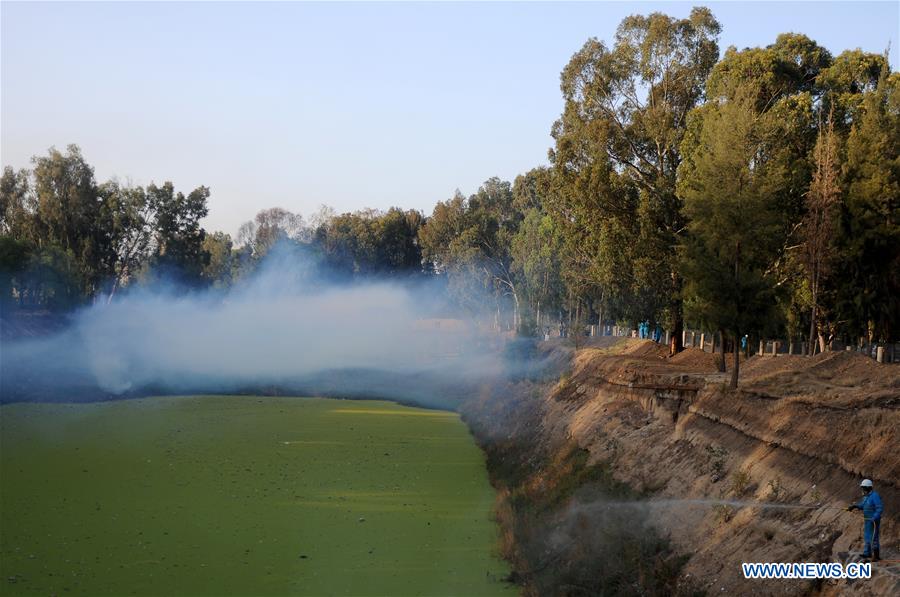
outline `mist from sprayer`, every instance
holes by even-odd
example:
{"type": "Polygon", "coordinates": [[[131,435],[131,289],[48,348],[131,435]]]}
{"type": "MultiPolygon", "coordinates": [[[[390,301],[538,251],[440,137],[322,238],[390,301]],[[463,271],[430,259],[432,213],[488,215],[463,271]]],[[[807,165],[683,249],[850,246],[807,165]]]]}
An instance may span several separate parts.
{"type": "Polygon", "coordinates": [[[155,393],[213,393],[269,391],[276,393],[310,392],[322,395],[387,397],[432,404],[449,388],[471,384],[496,370],[498,362],[486,339],[456,311],[439,280],[373,278],[358,282],[339,278],[318,263],[283,245],[274,248],[251,275],[236,282],[229,291],[211,290],[184,294],[165,284],[135,288],[107,304],[100,302],[76,313],[69,328],[51,337],[2,343],[0,381],[4,401],[20,399],[67,400],[83,392],[89,400],[92,387],[109,397],[155,393]]]}
{"type": "Polygon", "coordinates": [[[844,507],[824,506],[820,504],[805,505],[801,504],[790,504],[774,502],[765,502],[738,500],[716,499],[648,499],[646,500],[618,501],[607,501],[599,503],[598,507],[628,509],[641,509],[684,508],[695,507],[706,508],[714,506],[728,506],[736,508],[785,509],[801,510],[822,509],[845,509],[844,507]]]}

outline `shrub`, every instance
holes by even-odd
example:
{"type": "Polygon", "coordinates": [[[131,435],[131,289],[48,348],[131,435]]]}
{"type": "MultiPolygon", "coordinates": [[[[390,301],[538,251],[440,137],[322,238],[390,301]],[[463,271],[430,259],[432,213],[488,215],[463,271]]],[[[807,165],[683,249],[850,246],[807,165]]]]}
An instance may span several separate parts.
{"type": "Polygon", "coordinates": [[[739,496],[743,495],[747,490],[751,482],[751,478],[748,471],[741,469],[734,473],[731,478],[731,491],[734,495],[739,496]]]}

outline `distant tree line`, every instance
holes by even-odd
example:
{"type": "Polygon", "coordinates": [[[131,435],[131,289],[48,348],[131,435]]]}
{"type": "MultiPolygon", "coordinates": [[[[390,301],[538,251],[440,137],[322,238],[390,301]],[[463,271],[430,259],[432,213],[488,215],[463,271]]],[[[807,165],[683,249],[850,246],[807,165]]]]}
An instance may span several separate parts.
{"type": "Polygon", "coordinates": [[[143,187],[112,180],[99,184],[77,145],[70,145],[65,153],[51,148],[47,156],[33,157],[33,169],[4,169],[0,187],[0,291],[5,308],[66,310],[94,300],[110,301],[124,287],[164,282],[177,291],[230,287],[252,272],[272,249],[280,244],[302,250],[290,254],[306,256],[334,277],[348,279],[372,276],[406,276],[426,274],[417,236],[426,218],[418,211],[393,208],[386,211],[367,210],[339,215],[324,206],[308,225],[301,216],[280,208],[265,209],[240,227],[236,241],[224,232],[207,233],[199,223],[208,212],[209,189],[201,186],[187,194],[176,192],[171,182],[143,187]]]}
{"type": "Polygon", "coordinates": [[[122,286],[135,280],[164,275],[183,285],[195,284],[204,276],[210,258],[205,249],[206,235],[199,222],[207,213],[208,187],[199,187],[186,195],[175,191],[171,183],[142,187],[127,185],[113,179],[99,185],[95,180],[93,168],[86,162],[77,146],[70,144],[65,154],[52,148],[47,155],[33,158],[33,169],[16,171],[5,166],[0,185],[0,287],[5,306],[15,305],[36,308],[67,309],[93,298],[112,297],[122,286]]]}
{"type": "Polygon", "coordinates": [[[476,317],[525,334],[562,321],[577,327],[585,322],[648,323],[671,331],[671,352],[679,351],[685,322],[719,334],[736,349],[744,335],[785,334],[808,339],[808,351],[823,350],[832,337],[880,343],[898,338],[900,326],[900,73],[891,72],[886,56],[849,49],[836,56],[801,33],[780,34],[771,46],[718,51],[719,23],[707,8],[695,8],[685,20],[657,13],[623,19],[611,44],[591,38],[573,56],[561,73],[562,111],[551,132],[550,165],[521,174],[512,183],[492,177],[468,198],[459,192],[436,205],[431,215],[397,209],[337,214],[325,207],[307,222],[300,216],[278,208],[265,210],[241,228],[236,240],[221,232],[207,234],[200,226],[210,191],[203,186],[183,196],[169,184],[141,188],[110,181],[99,185],[76,147],[34,158],[32,170],[5,169],[0,190],[0,256],[4,300],[56,308],[114,294],[121,286],[162,276],[186,287],[233,285],[280,241],[294,243],[347,279],[371,276],[440,276],[451,294],[476,317]]]}

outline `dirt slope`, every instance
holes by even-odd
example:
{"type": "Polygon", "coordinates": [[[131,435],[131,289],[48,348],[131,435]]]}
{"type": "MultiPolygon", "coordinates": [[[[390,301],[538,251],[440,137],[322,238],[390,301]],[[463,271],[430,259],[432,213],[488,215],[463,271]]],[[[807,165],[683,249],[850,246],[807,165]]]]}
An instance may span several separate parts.
{"type": "Polygon", "coordinates": [[[900,565],[877,565],[873,580],[824,582],[743,580],[740,562],[845,562],[861,549],[862,519],[859,513],[848,513],[839,508],[859,498],[857,486],[863,476],[873,479],[886,507],[882,528],[882,558],[897,559],[900,554],[900,448],[900,367],[879,364],[853,353],[826,353],[810,359],[802,357],[754,357],[741,366],[741,389],[728,391],[726,374],[717,373],[713,355],[690,349],[669,360],[660,347],[649,341],[626,340],[610,348],[583,348],[572,360],[571,371],[554,385],[528,391],[534,404],[521,412],[540,412],[539,441],[549,450],[572,441],[589,452],[589,462],[608,464],[614,478],[654,499],[671,501],[640,510],[633,516],[648,520],[689,558],[680,573],[683,585],[704,590],[709,594],[900,594],[900,565]],[[717,499],[809,506],[805,508],[761,508],[736,505],[672,502],[676,499],[717,499]]]}

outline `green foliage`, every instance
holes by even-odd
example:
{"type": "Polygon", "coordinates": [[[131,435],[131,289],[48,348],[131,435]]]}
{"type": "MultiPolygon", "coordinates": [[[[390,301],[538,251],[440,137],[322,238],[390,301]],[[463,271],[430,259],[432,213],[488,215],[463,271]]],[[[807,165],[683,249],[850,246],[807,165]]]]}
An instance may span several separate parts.
{"type": "Polygon", "coordinates": [[[684,210],[690,222],[681,247],[681,261],[686,281],[685,290],[687,317],[709,329],[724,329],[738,338],[745,332],[764,329],[774,315],[775,283],[770,267],[784,241],[784,211],[776,201],[787,177],[783,165],[777,160],[778,126],[772,113],[758,113],[756,109],[757,88],[749,87],[738,93],[732,100],[709,106],[695,114],[697,130],[685,147],[687,157],[679,174],[679,193],[684,199],[684,210]]]}
{"type": "Polygon", "coordinates": [[[855,335],[881,341],[895,338],[900,327],[900,74],[894,73],[888,76],[885,68],[875,89],[865,93],[860,108],[860,115],[853,124],[846,143],[846,160],[844,164],[844,202],[841,215],[841,231],[834,277],[837,309],[855,335]]]}
{"type": "Polygon", "coordinates": [[[259,211],[253,220],[243,224],[238,233],[238,243],[250,250],[255,259],[262,259],[277,243],[289,240],[300,240],[305,232],[302,216],[281,208],[270,208],[259,211]]]}
{"type": "Polygon", "coordinates": [[[47,156],[34,156],[34,169],[16,171],[7,166],[0,181],[0,233],[8,235],[29,252],[29,264],[24,270],[18,265],[3,264],[4,297],[20,307],[66,309],[108,292],[112,296],[120,286],[134,280],[140,271],[150,277],[160,275],[193,285],[200,282],[200,274],[209,259],[202,246],[205,233],[198,221],[207,214],[208,188],[201,187],[186,195],[175,193],[171,183],[162,186],[134,187],[111,180],[99,185],[95,182],[93,169],[86,161],[77,145],[69,145],[65,154],[51,147],[47,156]]]}
{"type": "Polygon", "coordinates": [[[34,235],[33,227],[34,221],[30,213],[34,209],[33,202],[33,196],[30,190],[30,173],[24,169],[17,171],[7,165],[0,180],[0,233],[7,234],[20,240],[33,239],[34,235]]]}
{"type": "Polygon", "coordinates": [[[0,306],[4,307],[14,302],[14,291],[18,292],[22,286],[22,276],[25,272],[31,260],[31,247],[27,242],[5,235],[0,235],[0,306]]]}
{"type": "Polygon", "coordinates": [[[619,27],[613,49],[592,38],[574,55],[560,77],[565,104],[563,113],[552,129],[555,145],[550,155],[560,187],[556,210],[569,226],[570,245],[580,292],[589,292],[613,307],[613,314],[657,321],[667,315],[671,326],[681,328],[681,277],[674,251],[685,222],[675,184],[687,114],[701,100],[706,78],[717,59],[720,26],[707,8],[694,8],[689,18],[677,20],[660,13],[626,18],[619,27]]]}
{"type": "Polygon", "coordinates": [[[562,263],[563,237],[557,222],[548,214],[543,213],[533,206],[527,212],[519,230],[512,240],[512,271],[521,279],[524,296],[532,307],[528,313],[534,312],[533,321],[535,326],[541,327],[541,315],[558,311],[563,299],[562,263]]]}
{"type": "Polygon", "coordinates": [[[39,247],[31,254],[27,269],[17,290],[20,294],[20,303],[31,306],[39,306],[55,310],[65,310],[74,307],[82,300],[83,274],[78,261],[71,250],[67,252],[58,246],[50,245],[43,247],[39,247]]]}
{"type": "Polygon", "coordinates": [[[417,210],[404,211],[396,207],[384,212],[370,210],[331,216],[321,223],[313,234],[312,244],[323,255],[325,262],[333,271],[346,276],[371,276],[376,275],[403,276],[418,274],[422,271],[422,253],[419,247],[418,235],[425,219],[417,210]]]}
{"type": "Polygon", "coordinates": [[[208,187],[199,187],[186,195],[180,192],[176,193],[171,182],[166,182],[160,187],[152,184],[147,187],[147,199],[154,213],[153,225],[154,247],[149,263],[151,277],[165,277],[172,281],[188,286],[200,286],[203,269],[209,264],[209,254],[203,250],[203,242],[206,234],[200,225],[200,220],[208,214],[207,200],[210,194],[208,187]]]}
{"type": "Polygon", "coordinates": [[[467,199],[458,191],[452,199],[437,204],[432,215],[421,229],[419,236],[423,257],[437,272],[448,276],[448,287],[460,303],[468,307],[472,313],[482,315],[496,309],[495,325],[500,327],[499,312],[508,299],[513,305],[513,327],[518,329],[521,292],[519,277],[514,273],[512,250],[513,239],[518,232],[523,216],[515,207],[510,183],[492,177],[484,183],[477,192],[467,199]],[[494,305],[485,305],[484,296],[493,297],[494,305]]]}
{"type": "Polygon", "coordinates": [[[817,86],[828,92],[828,108],[834,107],[836,127],[845,132],[857,117],[864,95],[876,89],[881,72],[888,68],[884,55],[863,52],[859,49],[852,49],[843,52],[835,58],[831,66],[821,71],[816,82],[817,86]]]}
{"type": "Polygon", "coordinates": [[[712,481],[716,482],[723,478],[726,468],[728,454],[728,450],[720,446],[706,445],[706,451],[710,459],[710,469],[712,481]]]}
{"type": "Polygon", "coordinates": [[[780,99],[804,93],[818,93],[816,82],[821,73],[832,65],[831,53],[803,34],[785,33],[778,36],[775,43],[763,48],[749,48],[739,51],[733,46],[728,48],[723,57],[711,71],[707,85],[708,98],[725,97],[732,100],[742,86],[750,86],[756,90],[756,110],[762,111],[772,106],[780,99]]]}
{"type": "Polygon", "coordinates": [[[741,469],[732,474],[730,490],[735,496],[740,496],[744,495],[750,486],[752,480],[748,470],[741,469]]]}
{"type": "Polygon", "coordinates": [[[230,286],[237,273],[237,257],[233,249],[233,244],[230,236],[219,231],[206,235],[203,241],[202,250],[209,255],[209,261],[203,269],[202,276],[207,284],[215,288],[226,288],[230,286]]]}
{"type": "Polygon", "coordinates": [[[112,261],[106,268],[114,276],[110,296],[114,295],[117,289],[139,272],[142,266],[149,259],[152,236],[152,206],[144,188],[122,185],[117,181],[113,180],[99,186],[98,192],[101,203],[100,218],[110,244],[112,261]]]}

